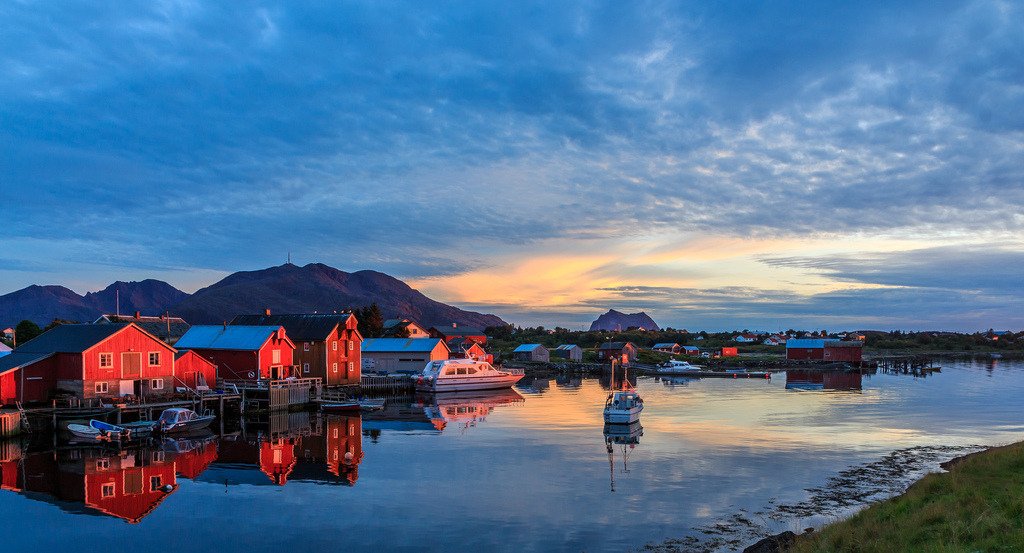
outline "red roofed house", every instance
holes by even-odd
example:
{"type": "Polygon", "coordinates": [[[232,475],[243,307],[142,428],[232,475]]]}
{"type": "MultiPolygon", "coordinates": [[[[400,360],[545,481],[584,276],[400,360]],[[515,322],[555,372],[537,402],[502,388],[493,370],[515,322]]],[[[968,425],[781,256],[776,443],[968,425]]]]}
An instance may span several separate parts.
{"type": "Polygon", "coordinates": [[[294,375],[293,356],[295,345],[288,337],[284,327],[274,326],[213,325],[209,326],[192,326],[175,345],[180,349],[190,349],[217,365],[217,377],[229,380],[274,380],[287,378],[294,375]]]}
{"type": "Polygon", "coordinates": [[[0,403],[11,404],[17,401],[28,402],[46,402],[59,390],[83,399],[106,398],[129,395],[146,397],[172,394],[176,380],[174,366],[175,349],[131,323],[101,325],[73,324],[57,326],[23,345],[10,354],[0,358],[0,403]]]}

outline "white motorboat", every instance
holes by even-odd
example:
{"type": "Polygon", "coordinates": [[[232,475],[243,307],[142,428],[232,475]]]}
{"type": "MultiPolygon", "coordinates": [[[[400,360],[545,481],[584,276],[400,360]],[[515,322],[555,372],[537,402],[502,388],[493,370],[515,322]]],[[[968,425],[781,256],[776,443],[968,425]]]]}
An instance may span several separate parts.
{"type": "Polygon", "coordinates": [[[685,374],[703,370],[703,367],[691,364],[687,361],[672,359],[657,369],[657,373],[669,375],[676,374],[685,374]]]}
{"type": "Polygon", "coordinates": [[[177,433],[182,433],[205,428],[209,426],[216,417],[211,414],[200,415],[194,411],[184,408],[170,408],[163,411],[158,420],[158,426],[161,432],[168,434],[177,433]]]}
{"type": "Polygon", "coordinates": [[[416,377],[416,390],[428,392],[447,392],[509,388],[524,377],[524,371],[515,369],[498,370],[487,362],[470,359],[450,359],[429,362],[421,373],[416,377]]]}

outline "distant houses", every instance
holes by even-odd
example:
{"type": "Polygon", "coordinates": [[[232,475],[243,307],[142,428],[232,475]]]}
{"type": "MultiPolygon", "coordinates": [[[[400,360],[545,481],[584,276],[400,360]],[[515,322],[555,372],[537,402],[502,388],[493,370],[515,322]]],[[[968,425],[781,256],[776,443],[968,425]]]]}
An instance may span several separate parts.
{"type": "Polygon", "coordinates": [[[518,361],[545,362],[550,362],[550,354],[548,349],[541,344],[524,344],[517,347],[512,353],[512,358],[518,361]]]}
{"type": "Polygon", "coordinates": [[[677,343],[657,343],[651,348],[655,351],[672,354],[675,355],[680,353],[682,347],[677,343]]]}
{"type": "Polygon", "coordinates": [[[450,352],[450,357],[455,358],[472,359],[482,361],[491,362],[494,358],[485,351],[483,347],[476,341],[468,338],[454,337],[446,343],[450,352]]]}
{"type": "Polygon", "coordinates": [[[179,349],[190,349],[217,365],[219,377],[228,380],[275,380],[295,376],[294,357],[295,344],[287,335],[285,328],[279,325],[246,326],[242,325],[213,325],[209,326],[194,326],[174,345],[179,349]]]}
{"type": "Polygon", "coordinates": [[[462,326],[453,323],[451,326],[434,326],[429,329],[429,333],[432,338],[439,338],[447,342],[454,338],[471,339],[485,346],[487,342],[487,338],[483,330],[474,327],[462,326]]]}
{"type": "Polygon", "coordinates": [[[269,309],[259,315],[239,315],[232,320],[231,325],[260,326],[280,326],[284,328],[289,339],[295,342],[294,363],[297,368],[296,377],[309,378],[321,378],[324,386],[333,386],[359,384],[362,367],[362,338],[357,329],[358,322],[352,313],[330,314],[289,314],[273,315],[269,309]]]}
{"type": "Polygon", "coordinates": [[[388,319],[383,324],[383,337],[416,338],[423,338],[430,337],[429,331],[417,323],[409,319],[388,319]]]}
{"type": "Polygon", "coordinates": [[[565,359],[572,362],[581,362],[583,358],[583,349],[579,346],[575,344],[563,344],[550,351],[550,355],[559,358],[565,359]]]}
{"type": "Polygon", "coordinates": [[[449,350],[445,342],[439,338],[371,338],[363,341],[363,372],[421,372],[429,361],[444,360],[449,358],[449,350]]]}
{"type": "Polygon", "coordinates": [[[12,352],[12,348],[3,343],[0,343],[0,357],[4,356],[12,352]]]}
{"type": "Polygon", "coordinates": [[[682,346],[682,353],[686,355],[690,355],[699,356],[701,352],[697,346],[688,345],[686,346],[682,346]]]}
{"type": "Polygon", "coordinates": [[[629,364],[636,361],[638,349],[632,342],[607,342],[600,345],[598,349],[598,358],[601,360],[609,360],[616,359],[621,362],[629,364]]]}
{"type": "Polygon", "coordinates": [[[760,336],[756,334],[748,333],[743,333],[733,337],[733,341],[740,343],[755,343],[760,340],[760,336]]]}

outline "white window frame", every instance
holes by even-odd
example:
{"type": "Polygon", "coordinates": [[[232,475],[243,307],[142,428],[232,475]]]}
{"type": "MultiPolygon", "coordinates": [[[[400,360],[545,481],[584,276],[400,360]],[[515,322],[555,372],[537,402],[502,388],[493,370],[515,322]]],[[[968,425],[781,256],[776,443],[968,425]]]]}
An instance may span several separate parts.
{"type": "Polygon", "coordinates": [[[113,352],[101,352],[98,354],[99,364],[100,369],[113,369],[113,361],[114,357],[113,352]],[[104,364],[105,357],[108,361],[108,364],[104,364]]]}
{"type": "Polygon", "coordinates": [[[336,362],[335,361],[332,365],[332,371],[333,373],[337,373],[338,371],[338,363],[336,362]]]}
{"type": "Polygon", "coordinates": [[[94,388],[96,393],[109,393],[109,386],[107,382],[96,382],[94,388]]]}
{"type": "Polygon", "coordinates": [[[154,352],[149,352],[147,357],[148,361],[148,366],[152,367],[160,365],[160,354],[159,350],[154,352]],[[153,362],[153,358],[154,354],[156,357],[156,363],[153,362]]]}
{"type": "Polygon", "coordinates": [[[354,349],[354,345],[355,341],[354,340],[350,340],[349,342],[348,340],[348,349],[351,351],[355,350],[354,349]]]}
{"type": "Polygon", "coordinates": [[[310,351],[310,343],[308,342],[304,342],[303,347],[304,351],[306,352],[310,351]]]}
{"type": "Polygon", "coordinates": [[[150,491],[158,491],[162,486],[162,477],[159,475],[151,475],[150,478],[150,491]]]}
{"type": "Polygon", "coordinates": [[[150,388],[153,390],[164,390],[164,379],[160,378],[161,379],[152,379],[150,382],[150,388]]]}
{"type": "Polygon", "coordinates": [[[277,365],[281,364],[281,350],[279,349],[274,349],[276,350],[272,350],[272,364],[277,365]]]}
{"type": "Polygon", "coordinates": [[[116,482],[109,482],[101,485],[101,497],[105,498],[116,497],[116,482]]]}
{"type": "Polygon", "coordinates": [[[338,344],[337,340],[334,340],[332,343],[332,347],[333,351],[338,351],[338,344]]]}
{"type": "Polygon", "coordinates": [[[308,374],[310,371],[310,364],[308,363],[303,363],[303,372],[304,374],[308,374]]]}
{"type": "Polygon", "coordinates": [[[353,361],[349,361],[348,364],[348,372],[350,372],[350,373],[354,371],[354,363],[353,361]]]}
{"type": "Polygon", "coordinates": [[[110,466],[110,460],[106,458],[98,458],[95,462],[95,467],[97,471],[109,470],[110,466]]]}

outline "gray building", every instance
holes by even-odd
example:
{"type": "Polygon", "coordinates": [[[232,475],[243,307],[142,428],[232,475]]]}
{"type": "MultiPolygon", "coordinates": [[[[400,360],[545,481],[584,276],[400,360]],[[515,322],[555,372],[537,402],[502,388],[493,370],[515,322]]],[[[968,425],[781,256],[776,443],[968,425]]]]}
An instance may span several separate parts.
{"type": "Polygon", "coordinates": [[[582,361],[583,351],[580,346],[573,344],[562,344],[551,351],[551,355],[557,358],[561,358],[569,360],[569,361],[578,362],[582,361]]]}
{"type": "Polygon", "coordinates": [[[550,358],[549,351],[542,344],[523,344],[513,350],[512,355],[513,359],[521,361],[549,362],[550,358]]]}
{"type": "Polygon", "coordinates": [[[365,339],[362,344],[362,367],[364,372],[419,372],[423,370],[428,362],[432,361],[449,359],[449,350],[444,341],[434,338],[376,338],[374,339],[365,339]]]}

